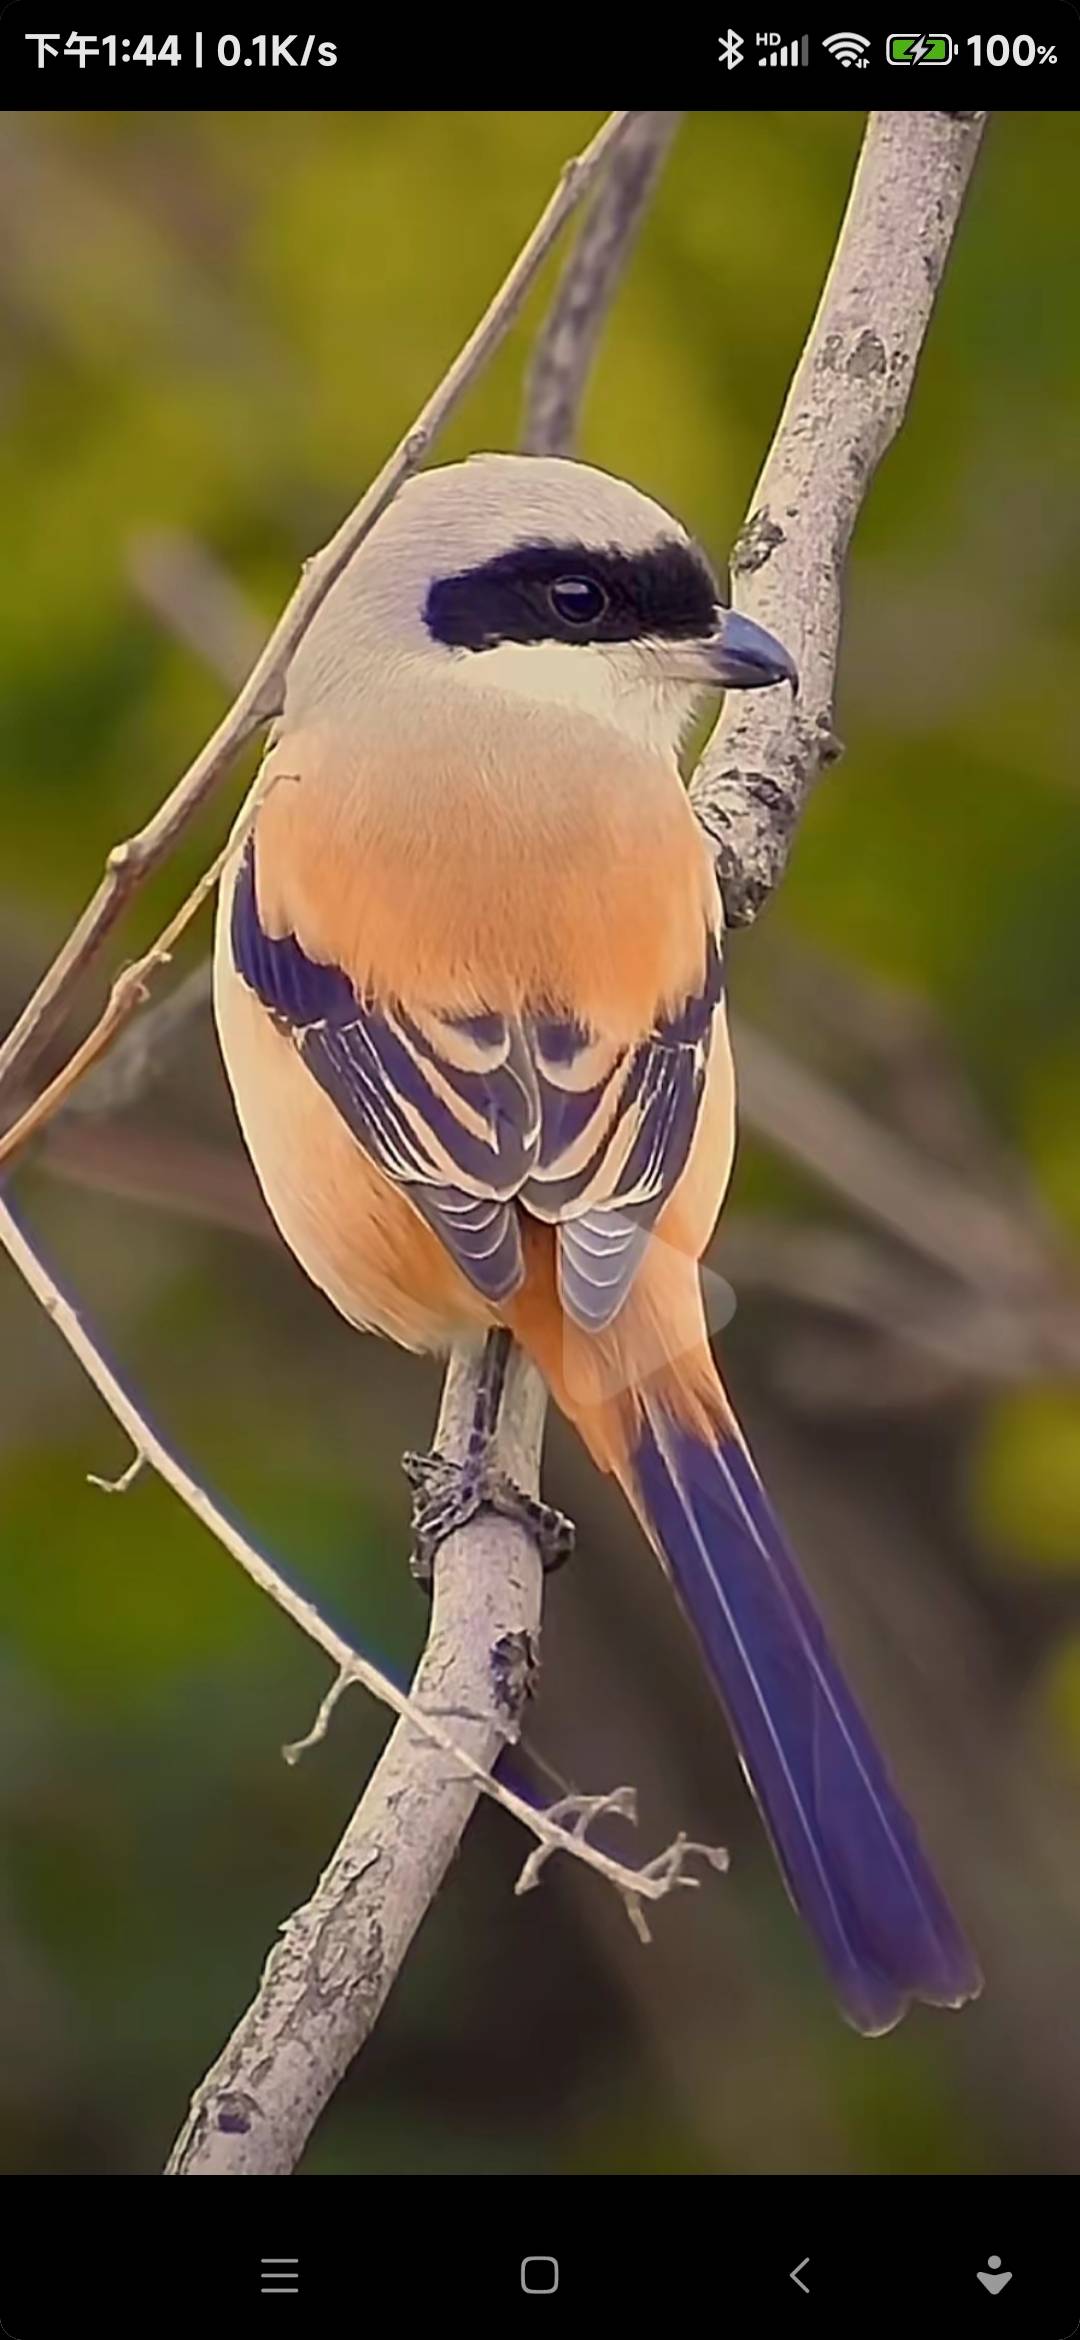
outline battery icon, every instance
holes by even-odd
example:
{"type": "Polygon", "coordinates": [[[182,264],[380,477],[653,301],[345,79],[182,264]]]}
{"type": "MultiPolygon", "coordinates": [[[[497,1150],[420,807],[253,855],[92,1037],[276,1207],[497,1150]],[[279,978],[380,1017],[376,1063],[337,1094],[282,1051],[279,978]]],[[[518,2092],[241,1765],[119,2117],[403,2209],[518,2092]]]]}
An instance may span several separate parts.
{"type": "Polygon", "coordinates": [[[887,60],[889,64],[901,66],[930,65],[945,65],[952,61],[955,53],[955,42],[949,35],[890,35],[887,40],[887,60]]]}

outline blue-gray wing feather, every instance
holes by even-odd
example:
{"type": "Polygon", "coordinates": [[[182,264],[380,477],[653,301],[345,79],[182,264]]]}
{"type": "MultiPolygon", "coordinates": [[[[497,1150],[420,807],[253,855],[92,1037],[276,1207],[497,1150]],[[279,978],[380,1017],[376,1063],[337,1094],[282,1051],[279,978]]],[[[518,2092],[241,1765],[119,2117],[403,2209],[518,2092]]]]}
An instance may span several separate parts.
{"type": "Polygon", "coordinates": [[[570,1018],[550,1014],[449,1016],[359,995],[342,969],[311,960],[294,934],[271,938],[258,916],[253,839],[248,840],[236,878],[231,913],[231,947],[236,970],[290,1039],[370,1160],[407,1194],[477,1290],[494,1305],[512,1295],[523,1279],[520,1209],[556,1226],[561,1297],[573,1320],[594,1331],[609,1323],[626,1297],[654,1222],[686,1165],[700,1108],[713,1020],[724,987],[718,939],[708,936],[701,987],[638,1043],[616,1049],[570,1018]]]}
{"type": "Polygon", "coordinates": [[[343,970],[312,960],[294,935],[270,937],[261,924],[256,896],[254,842],[247,840],[232,899],[230,941],[236,970],[282,1027],[368,1157],[408,1195],[478,1291],[495,1304],[519,1287],[524,1271],[519,1222],[513,1203],[539,1147],[538,1089],[521,1032],[500,1016],[463,1019],[438,1047],[438,1019],[418,1020],[391,1005],[359,996],[343,970]]]}

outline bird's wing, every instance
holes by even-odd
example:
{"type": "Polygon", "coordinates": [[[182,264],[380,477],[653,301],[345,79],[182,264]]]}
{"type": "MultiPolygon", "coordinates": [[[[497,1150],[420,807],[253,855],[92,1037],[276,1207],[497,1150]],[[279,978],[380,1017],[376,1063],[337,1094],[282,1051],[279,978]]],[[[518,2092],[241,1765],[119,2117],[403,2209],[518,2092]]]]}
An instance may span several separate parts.
{"type": "Polygon", "coordinates": [[[524,1030],[517,1021],[496,1013],[450,1018],[359,996],[343,969],[311,959],[294,934],[271,938],[260,923],[256,886],[254,839],[249,837],[237,873],[231,906],[230,939],[234,967],[294,1045],[308,1069],[334,1103],[362,1149],[410,1198],[439,1235],[459,1267],[483,1296],[495,1304],[517,1289],[524,1271],[518,1219],[513,1205],[538,1155],[542,1127],[538,1084],[524,1030]]]}
{"type": "Polygon", "coordinates": [[[618,1045],[552,1013],[452,1015],[360,995],[343,969],[311,958],[295,934],[270,937],[259,919],[254,841],[249,837],[236,875],[229,934],[235,968],[290,1040],[369,1158],[411,1198],[475,1288],[495,1305],[517,1290],[525,1273],[516,1200],[535,1217],[557,1225],[559,1289],[567,1313],[588,1331],[608,1325],[625,1299],[650,1231],[686,1167],[701,1106],[713,1021],[724,988],[719,934],[705,933],[700,976],[688,996],[638,1041],[618,1045]]]}
{"type": "Polygon", "coordinates": [[[567,1313],[586,1330],[600,1330],[611,1321],[624,1300],[655,1221],[686,1167],[702,1102],[714,1018],[724,991],[719,932],[706,934],[701,979],[692,992],[639,1042],[614,1049],[572,1022],[537,1018],[528,1031],[540,1098],[541,1130],[538,1157],[521,1190],[521,1200],[535,1216],[558,1224],[559,1291],[567,1313]]]}

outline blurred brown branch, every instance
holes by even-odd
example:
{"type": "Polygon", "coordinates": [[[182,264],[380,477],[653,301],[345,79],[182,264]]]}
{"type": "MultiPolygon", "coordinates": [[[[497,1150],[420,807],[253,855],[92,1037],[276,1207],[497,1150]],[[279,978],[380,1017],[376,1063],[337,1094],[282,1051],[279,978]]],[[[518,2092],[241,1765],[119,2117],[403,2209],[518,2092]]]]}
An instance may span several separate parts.
{"type": "Polygon", "coordinates": [[[632,244],[684,115],[677,112],[640,113],[614,154],[595,201],[588,212],[537,343],[527,377],[521,444],[523,452],[560,455],[573,449],[588,381],[608,312],[632,244]]]}
{"type": "Polygon", "coordinates": [[[102,1057],[87,1069],[79,1083],[64,1096],[46,1132],[50,1145],[58,1127],[74,1120],[104,1120],[129,1108],[154,1084],[168,1064],[195,1018],[210,1011],[212,991],[211,962],[208,955],[162,998],[146,1008],[123,1033],[118,1033],[102,1057]]]}
{"type": "Polygon", "coordinates": [[[141,599],[165,630],[189,649],[234,688],[239,689],[259,654],[264,632],[247,596],[211,552],[190,534],[175,530],[144,531],[130,545],[128,557],[130,576],[141,599]]]}
{"type": "Polygon", "coordinates": [[[51,1127],[36,1162],[51,1175],[85,1190],[140,1204],[205,1226],[277,1243],[277,1234],[251,1174],[238,1152],[191,1138],[177,1129],[163,1131],[129,1119],[119,1123],[108,1117],[82,1119],[68,1110],[51,1127]]]}

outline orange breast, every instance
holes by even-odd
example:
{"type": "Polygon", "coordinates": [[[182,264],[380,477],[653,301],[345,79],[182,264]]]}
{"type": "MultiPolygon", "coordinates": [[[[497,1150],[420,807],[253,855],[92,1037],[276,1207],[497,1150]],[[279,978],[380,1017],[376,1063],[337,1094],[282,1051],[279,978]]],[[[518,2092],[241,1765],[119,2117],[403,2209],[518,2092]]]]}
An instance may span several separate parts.
{"type": "Polygon", "coordinates": [[[614,1039],[629,1040],[649,1030],[659,1009],[683,999],[701,976],[705,925],[718,915],[710,860],[674,768],[614,739],[579,722],[533,740],[519,719],[498,762],[472,759],[450,746],[418,773],[415,751],[389,738],[346,771],[333,741],[321,736],[283,738],[274,749],[271,769],[282,774],[257,818],[259,911],[270,932],[294,931],[311,956],[343,966],[359,988],[463,1012],[548,1002],[614,1039]]]}

